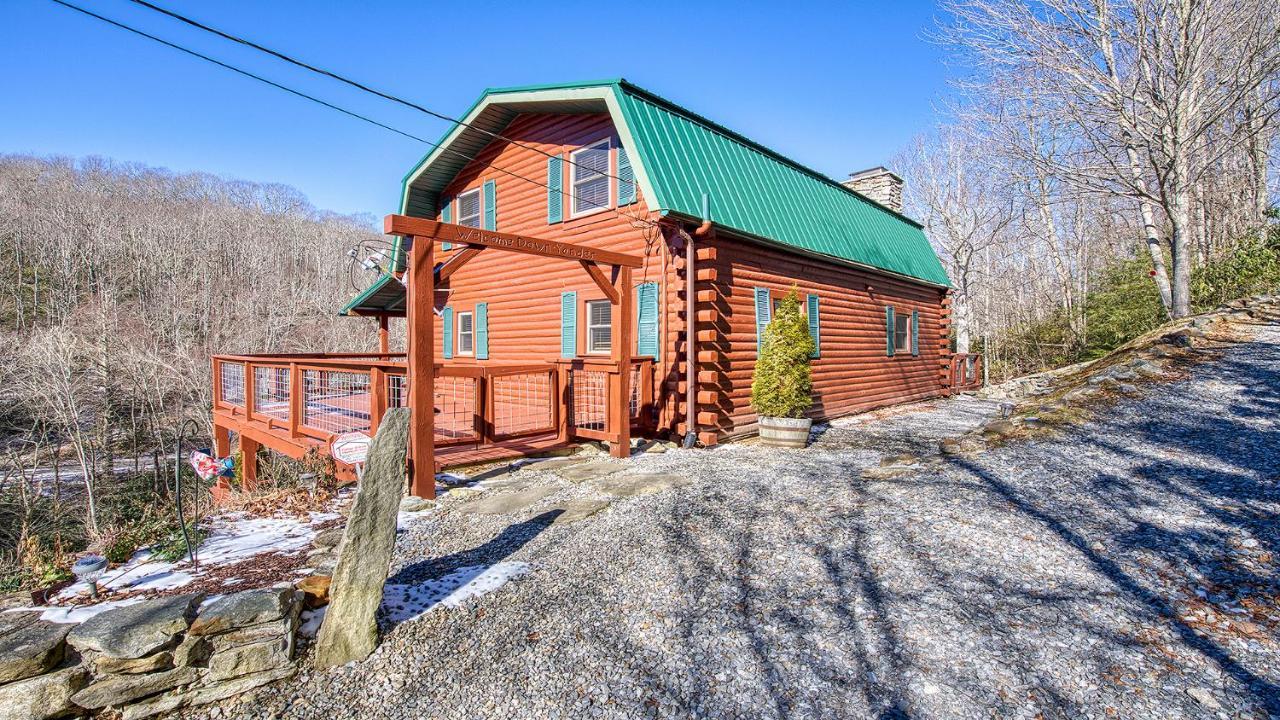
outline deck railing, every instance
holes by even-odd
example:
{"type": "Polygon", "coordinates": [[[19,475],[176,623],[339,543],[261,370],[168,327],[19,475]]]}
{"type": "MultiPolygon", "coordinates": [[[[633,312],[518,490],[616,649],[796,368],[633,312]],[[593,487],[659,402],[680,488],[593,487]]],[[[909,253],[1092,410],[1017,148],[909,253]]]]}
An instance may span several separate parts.
{"type": "Polygon", "coordinates": [[[983,384],[983,356],[979,354],[967,353],[952,353],[949,377],[950,384],[952,391],[961,391],[981,388],[983,384]]]}
{"type": "MultiPolygon", "coordinates": [[[[346,431],[374,432],[386,409],[407,406],[409,381],[403,354],[218,355],[213,358],[214,411],[296,445],[309,439],[325,442],[346,431]]],[[[611,439],[618,431],[613,425],[609,391],[619,377],[616,362],[589,359],[514,366],[437,365],[434,397],[436,445],[484,444],[555,433],[563,439],[611,439]]],[[[632,361],[629,414],[632,426],[651,427],[653,415],[653,360],[643,357],[632,361]]]]}

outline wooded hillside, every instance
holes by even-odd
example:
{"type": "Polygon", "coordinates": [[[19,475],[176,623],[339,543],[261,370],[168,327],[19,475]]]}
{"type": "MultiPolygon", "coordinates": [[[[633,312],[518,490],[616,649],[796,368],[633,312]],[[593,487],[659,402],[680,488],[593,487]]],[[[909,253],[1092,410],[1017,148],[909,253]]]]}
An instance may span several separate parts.
{"type": "MultiPolygon", "coordinates": [[[[0,473],[0,490],[11,490],[33,467],[58,465],[78,476],[72,484],[77,494],[93,487],[118,458],[142,458],[143,470],[170,448],[180,420],[193,417],[207,429],[211,352],[351,351],[377,347],[374,323],[336,315],[353,291],[346,253],[356,243],[378,237],[371,218],[341,216],[317,210],[291,187],[230,180],[206,174],[186,174],[99,159],[77,160],[0,155],[0,378],[0,437],[5,456],[0,473]]],[[[64,492],[44,479],[38,492],[64,492]]],[[[90,506],[86,525],[100,524],[90,506]]]]}

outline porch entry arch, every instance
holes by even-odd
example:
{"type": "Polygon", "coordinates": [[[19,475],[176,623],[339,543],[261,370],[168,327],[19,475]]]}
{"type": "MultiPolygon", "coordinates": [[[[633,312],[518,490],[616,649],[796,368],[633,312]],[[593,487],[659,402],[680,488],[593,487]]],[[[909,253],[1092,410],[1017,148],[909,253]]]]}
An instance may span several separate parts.
{"type": "MultiPolygon", "coordinates": [[[[630,452],[630,416],[629,407],[633,337],[629,319],[633,314],[632,270],[643,266],[642,258],[622,253],[531,237],[393,214],[384,218],[384,233],[401,237],[406,255],[406,298],[408,405],[411,417],[410,434],[409,471],[411,494],[424,498],[435,497],[435,396],[434,299],[436,277],[442,282],[480,253],[498,251],[561,259],[578,263],[613,305],[614,316],[620,319],[611,326],[611,361],[620,371],[609,374],[609,425],[616,430],[609,437],[612,455],[626,458],[630,452]],[[434,264],[435,242],[466,246],[437,271],[434,264]]],[[[567,434],[566,422],[560,421],[560,433],[567,434]]]]}

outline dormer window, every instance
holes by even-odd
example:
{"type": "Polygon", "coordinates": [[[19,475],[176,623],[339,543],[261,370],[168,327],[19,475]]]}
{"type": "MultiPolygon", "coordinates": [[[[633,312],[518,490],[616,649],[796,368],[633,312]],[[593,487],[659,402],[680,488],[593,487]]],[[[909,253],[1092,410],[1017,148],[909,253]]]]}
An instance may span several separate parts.
{"type": "Polygon", "coordinates": [[[456,200],[457,214],[457,225],[479,228],[481,224],[481,198],[480,189],[476,189],[458,195],[456,200]]]}
{"type": "Polygon", "coordinates": [[[610,205],[609,158],[611,141],[607,138],[570,153],[571,172],[572,216],[584,215],[607,209],[610,205]]]}

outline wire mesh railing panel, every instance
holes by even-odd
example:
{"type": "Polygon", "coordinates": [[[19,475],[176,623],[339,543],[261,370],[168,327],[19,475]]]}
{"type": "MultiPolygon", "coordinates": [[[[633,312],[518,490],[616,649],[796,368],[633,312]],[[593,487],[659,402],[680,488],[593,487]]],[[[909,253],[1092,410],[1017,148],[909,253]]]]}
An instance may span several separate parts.
{"type": "Polygon", "coordinates": [[[437,442],[479,439],[475,423],[478,380],[472,377],[461,377],[444,376],[435,378],[433,399],[435,414],[434,435],[437,442]]]}
{"type": "Polygon", "coordinates": [[[603,371],[574,369],[570,374],[571,417],[576,428],[598,430],[603,431],[607,429],[608,390],[608,373],[603,371]]]}
{"type": "Polygon", "coordinates": [[[358,430],[365,431],[370,430],[370,399],[369,374],[365,372],[318,370],[303,370],[304,397],[303,402],[303,425],[326,432],[340,433],[358,430]]]}
{"type": "Polygon", "coordinates": [[[408,378],[404,375],[388,375],[386,379],[387,385],[387,404],[388,408],[399,408],[408,407],[408,378]]]}
{"type": "Polygon", "coordinates": [[[290,401],[290,370],[286,367],[254,367],[253,371],[254,377],[254,413],[288,422],[290,401]]]}
{"type": "Polygon", "coordinates": [[[640,411],[641,389],[640,385],[641,381],[641,367],[637,364],[633,364],[631,368],[629,383],[629,413],[628,417],[633,418],[638,417],[640,411]]]}
{"type": "Polygon", "coordinates": [[[491,378],[493,406],[491,412],[494,435],[501,437],[554,430],[554,410],[555,392],[554,373],[542,371],[498,376],[491,378]]]}
{"type": "Polygon", "coordinates": [[[221,366],[220,377],[219,398],[224,402],[237,406],[243,407],[245,399],[245,364],[235,362],[223,362],[221,366]]]}

